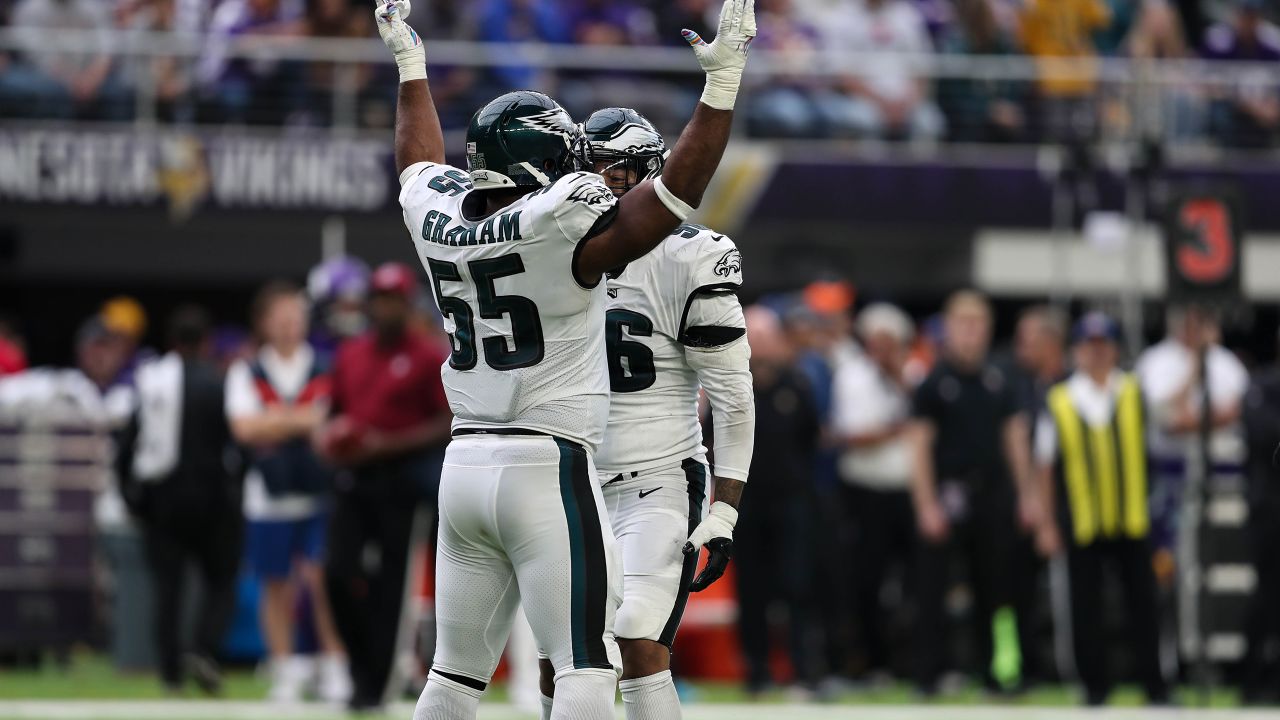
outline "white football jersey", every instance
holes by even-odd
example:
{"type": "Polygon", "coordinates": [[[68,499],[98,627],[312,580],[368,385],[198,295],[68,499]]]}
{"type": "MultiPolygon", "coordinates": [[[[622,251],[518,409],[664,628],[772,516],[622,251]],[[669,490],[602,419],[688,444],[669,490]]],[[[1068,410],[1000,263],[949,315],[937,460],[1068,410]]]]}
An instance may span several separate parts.
{"type": "Polygon", "coordinates": [[[531,193],[489,217],[474,219],[484,208],[471,196],[471,180],[464,170],[445,165],[422,163],[422,169],[406,181],[399,197],[418,254],[431,279],[432,289],[452,342],[452,354],[442,369],[442,381],[455,419],[453,428],[530,429],[576,441],[593,450],[601,443],[608,412],[609,392],[604,337],[605,286],[586,288],[577,283],[572,268],[575,249],[601,217],[615,210],[617,201],[598,174],[580,172],[564,176],[550,186],[531,193]]]}
{"type": "Polygon", "coordinates": [[[740,252],[729,238],[697,225],[681,225],[651,253],[627,265],[616,277],[609,277],[606,328],[612,393],[606,436],[595,458],[602,482],[617,474],[662,467],[704,452],[697,410],[699,387],[698,375],[685,359],[686,330],[703,325],[742,324],[736,293],[742,282],[740,252]]]}

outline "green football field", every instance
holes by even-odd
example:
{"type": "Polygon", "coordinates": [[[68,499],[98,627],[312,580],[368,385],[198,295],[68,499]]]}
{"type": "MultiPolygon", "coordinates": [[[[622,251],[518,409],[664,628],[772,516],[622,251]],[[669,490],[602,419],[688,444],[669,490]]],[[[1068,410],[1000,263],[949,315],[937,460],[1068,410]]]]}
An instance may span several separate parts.
{"type": "MultiPolygon", "coordinates": [[[[1015,720],[1071,720],[1090,718],[1158,718],[1162,717],[1249,718],[1280,718],[1280,709],[1271,712],[1233,710],[1234,695],[1223,690],[1210,695],[1212,710],[1202,709],[1194,693],[1182,691],[1182,710],[1146,710],[1138,707],[1141,697],[1134,689],[1118,691],[1112,708],[1102,712],[1076,709],[1074,692],[1064,687],[1041,687],[1015,700],[996,702],[976,689],[960,690],[927,705],[920,705],[907,686],[892,686],[876,690],[848,691],[826,704],[793,704],[785,692],[772,693],[758,702],[750,702],[735,685],[697,684],[688,688],[689,701],[685,713],[686,720],[752,720],[806,718],[856,718],[860,720],[1015,720]]],[[[336,709],[317,704],[282,706],[265,703],[266,682],[249,670],[228,673],[225,699],[210,701],[191,693],[187,698],[165,697],[152,675],[117,673],[101,656],[77,655],[66,669],[50,664],[38,670],[0,671],[0,720],[332,720],[348,717],[336,709]]],[[[486,697],[479,717],[483,720],[521,720],[535,717],[508,706],[503,687],[495,687],[486,697]]],[[[407,702],[390,707],[385,716],[410,719],[413,706],[407,702]]]]}

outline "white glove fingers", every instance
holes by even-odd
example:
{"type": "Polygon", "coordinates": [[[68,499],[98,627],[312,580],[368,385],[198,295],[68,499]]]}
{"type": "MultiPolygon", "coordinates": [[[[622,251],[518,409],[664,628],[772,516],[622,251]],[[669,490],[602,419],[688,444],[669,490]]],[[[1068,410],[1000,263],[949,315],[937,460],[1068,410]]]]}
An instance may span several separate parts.
{"type": "Polygon", "coordinates": [[[731,31],[734,14],[734,7],[742,0],[725,0],[722,6],[718,22],[717,31],[717,38],[725,35],[731,31]]]}
{"type": "Polygon", "coordinates": [[[756,36],[757,32],[755,10],[755,0],[746,0],[743,14],[743,18],[741,28],[741,34],[749,41],[756,36]]]}
{"type": "Polygon", "coordinates": [[[735,38],[740,37],[744,19],[744,14],[745,0],[735,0],[733,16],[730,28],[730,37],[735,38]]]}

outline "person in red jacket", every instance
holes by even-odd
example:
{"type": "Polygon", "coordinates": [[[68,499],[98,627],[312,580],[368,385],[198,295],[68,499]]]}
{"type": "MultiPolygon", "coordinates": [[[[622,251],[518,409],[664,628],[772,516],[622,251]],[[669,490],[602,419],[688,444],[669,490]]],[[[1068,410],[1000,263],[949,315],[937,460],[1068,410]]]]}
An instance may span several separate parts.
{"type": "Polygon", "coordinates": [[[372,330],[341,344],[334,361],[330,420],[318,431],[315,442],[322,455],[339,467],[326,577],[335,619],[350,657],[354,693],[350,703],[353,710],[369,710],[383,705],[396,647],[406,571],[415,516],[424,499],[432,500],[452,422],[439,371],[448,351],[410,326],[418,287],[414,272],[401,263],[386,263],[372,275],[369,311],[372,330]]]}

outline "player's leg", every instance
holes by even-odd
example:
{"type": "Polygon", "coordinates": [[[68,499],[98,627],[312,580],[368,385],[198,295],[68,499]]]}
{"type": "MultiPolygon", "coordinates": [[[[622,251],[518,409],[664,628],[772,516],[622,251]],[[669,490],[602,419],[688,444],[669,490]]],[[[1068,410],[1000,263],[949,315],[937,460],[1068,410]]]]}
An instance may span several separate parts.
{"type": "Polygon", "coordinates": [[[621,660],[613,634],[613,621],[621,588],[612,530],[608,524],[590,455],[580,446],[564,440],[532,439],[525,442],[542,454],[536,467],[530,458],[521,475],[503,483],[498,510],[503,539],[518,578],[525,611],[536,638],[555,670],[554,705],[550,716],[557,720],[612,717],[613,699],[621,660]]]}
{"type": "Polygon", "coordinates": [[[451,442],[442,471],[439,502],[440,520],[437,548],[436,577],[436,649],[428,680],[415,708],[414,720],[472,720],[476,715],[480,696],[486,688],[504,648],[519,595],[511,565],[498,543],[494,517],[494,498],[503,473],[510,468],[495,467],[485,457],[489,446],[498,441],[463,438],[451,442]]]}
{"type": "Polygon", "coordinates": [[[538,662],[539,672],[539,684],[541,711],[541,720],[550,720],[554,703],[555,669],[549,658],[540,653],[538,662]]]}
{"type": "Polygon", "coordinates": [[[706,513],[708,476],[706,464],[690,458],[680,467],[605,486],[602,490],[613,525],[623,569],[623,598],[613,625],[623,660],[623,675],[619,684],[628,720],[654,720],[680,717],[680,703],[670,672],[671,649],[688,597],[688,588],[697,566],[697,555],[685,556],[681,550],[688,537],[706,513]]]}

